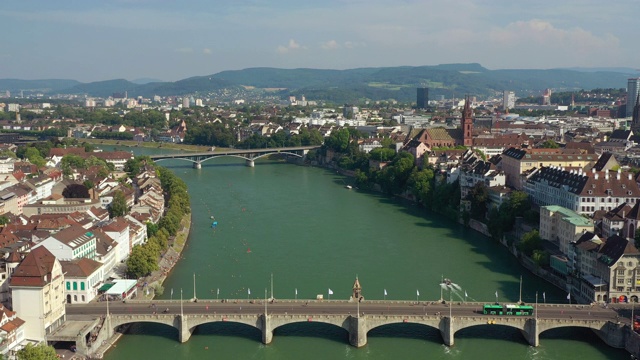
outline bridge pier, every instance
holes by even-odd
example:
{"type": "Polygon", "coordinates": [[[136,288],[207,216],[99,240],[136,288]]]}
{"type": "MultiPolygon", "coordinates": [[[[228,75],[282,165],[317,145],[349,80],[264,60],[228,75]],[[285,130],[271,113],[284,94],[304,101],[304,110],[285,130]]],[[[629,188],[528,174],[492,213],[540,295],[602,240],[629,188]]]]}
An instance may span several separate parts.
{"type": "Polygon", "coordinates": [[[439,329],[443,338],[445,345],[450,346],[454,346],[454,335],[455,331],[453,328],[453,319],[450,317],[443,317],[440,322],[439,329]]]}
{"type": "Polygon", "coordinates": [[[266,314],[262,315],[262,321],[261,325],[262,329],[262,343],[266,345],[271,343],[272,342],[273,334],[273,330],[271,327],[271,317],[266,314]]]}
{"type": "Polygon", "coordinates": [[[181,314],[180,319],[179,340],[182,344],[183,343],[187,342],[190,338],[192,334],[191,330],[189,328],[187,320],[187,317],[181,314]]]}
{"type": "Polygon", "coordinates": [[[202,166],[200,162],[194,162],[193,164],[193,168],[196,169],[201,169],[202,166]]]}
{"type": "Polygon", "coordinates": [[[524,336],[530,345],[531,346],[535,347],[539,346],[539,339],[538,322],[536,318],[532,319],[528,319],[525,323],[524,329],[521,330],[524,336]]]}
{"type": "Polygon", "coordinates": [[[246,166],[251,167],[255,167],[255,164],[253,159],[249,159],[247,160],[246,161],[246,166]]]}
{"type": "Polygon", "coordinates": [[[366,322],[365,317],[359,317],[349,316],[349,341],[351,345],[358,348],[366,345],[367,341],[367,330],[365,324],[366,322]]]}

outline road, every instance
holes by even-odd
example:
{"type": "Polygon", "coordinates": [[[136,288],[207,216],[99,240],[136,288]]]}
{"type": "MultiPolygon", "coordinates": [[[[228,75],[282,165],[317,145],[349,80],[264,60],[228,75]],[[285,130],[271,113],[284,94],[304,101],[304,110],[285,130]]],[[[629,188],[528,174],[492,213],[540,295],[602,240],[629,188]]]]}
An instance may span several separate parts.
{"type": "MultiPolygon", "coordinates": [[[[434,315],[449,316],[450,311],[453,317],[484,316],[495,319],[496,315],[486,315],[482,314],[483,303],[454,303],[450,309],[449,305],[436,302],[403,302],[381,301],[369,302],[365,301],[360,303],[359,310],[362,315],[434,315]]],[[[323,315],[347,315],[356,314],[358,310],[357,304],[341,301],[278,301],[267,303],[267,313],[272,314],[289,314],[314,316],[323,315]]],[[[535,316],[541,319],[551,319],[602,320],[619,321],[628,323],[630,319],[618,318],[617,310],[600,306],[539,304],[535,316]]],[[[196,302],[182,302],[182,312],[186,315],[215,314],[264,314],[265,310],[264,301],[250,301],[240,300],[232,301],[200,300],[196,302]]],[[[179,301],[129,301],[125,302],[109,302],[109,310],[110,314],[146,314],[161,313],[167,309],[170,314],[181,314],[181,305],[179,301]]],[[[107,308],[107,302],[67,305],[66,309],[67,315],[92,315],[97,316],[106,314],[107,308]]]]}

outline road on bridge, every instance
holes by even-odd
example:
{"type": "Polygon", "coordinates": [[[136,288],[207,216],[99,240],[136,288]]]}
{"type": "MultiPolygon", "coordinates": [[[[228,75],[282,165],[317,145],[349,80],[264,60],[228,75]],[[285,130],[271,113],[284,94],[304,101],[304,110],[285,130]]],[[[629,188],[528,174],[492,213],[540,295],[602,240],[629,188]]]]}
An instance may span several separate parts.
{"type": "MultiPolygon", "coordinates": [[[[397,316],[432,315],[449,316],[450,311],[453,317],[484,316],[495,319],[498,315],[486,315],[482,314],[483,303],[462,303],[454,302],[450,310],[449,304],[444,304],[437,302],[406,302],[376,301],[370,302],[364,301],[359,304],[360,315],[392,315],[397,316]]],[[[276,301],[267,303],[267,314],[289,314],[314,316],[325,315],[353,315],[357,314],[358,304],[342,301],[276,301]]],[[[620,318],[615,310],[596,305],[575,305],[539,304],[535,316],[541,319],[609,320],[615,322],[619,321],[628,323],[630,319],[620,318]]],[[[182,303],[182,312],[186,315],[219,314],[235,314],[254,315],[264,314],[265,310],[264,301],[252,301],[238,300],[234,301],[198,300],[198,302],[186,301],[182,303]]],[[[181,305],[179,301],[158,300],[152,301],[109,302],[109,312],[113,315],[162,313],[168,309],[168,314],[181,314],[181,305]]],[[[107,313],[107,302],[67,305],[66,309],[67,315],[86,315],[99,316],[107,313]]]]}

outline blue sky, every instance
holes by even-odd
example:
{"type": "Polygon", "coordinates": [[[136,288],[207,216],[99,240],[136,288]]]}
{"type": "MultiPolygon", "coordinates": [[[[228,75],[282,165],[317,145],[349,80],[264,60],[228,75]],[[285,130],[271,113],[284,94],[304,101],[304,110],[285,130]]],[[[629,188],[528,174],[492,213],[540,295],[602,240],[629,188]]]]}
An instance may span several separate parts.
{"type": "Polygon", "coordinates": [[[252,67],[348,69],[346,68],[477,62],[490,69],[577,67],[623,67],[640,68],[640,47],[638,39],[640,0],[571,0],[438,0],[272,0],[3,0],[0,10],[0,31],[3,40],[0,49],[0,78],[40,79],[65,78],[86,82],[119,78],[133,79],[145,77],[171,81],[189,77],[252,67]]]}

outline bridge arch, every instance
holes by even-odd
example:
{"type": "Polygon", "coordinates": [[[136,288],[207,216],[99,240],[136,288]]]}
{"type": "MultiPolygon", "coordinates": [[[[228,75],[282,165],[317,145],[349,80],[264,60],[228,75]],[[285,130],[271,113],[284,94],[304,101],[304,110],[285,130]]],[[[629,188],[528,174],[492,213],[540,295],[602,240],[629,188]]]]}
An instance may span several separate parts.
{"type": "Polygon", "coordinates": [[[253,160],[256,160],[260,158],[269,156],[278,155],[290,155],[301,158],[304,156],[302,155],[290,152],[282,151],[284,152],[280,152],[268,153],[264,154],[254,157],[253,160]]]}
{"type": "Polygon", "coordinates": [[[340,326],[334,322],[328,321],[312,321],[296,321],[280,325],[272,329],[273,335],[278,336],[289,336],[294,335],[298,336],[323,338],[340,342],[348,342],[349,338],[349,329],[344,326],[340,326]]]}
{"type": "Polygon", "coordinates": [[[175,157],[177,158],[167,158],[155,159],[154,162],[159,163],[157,162],[168,160],[182,160],[187,161],[193,163],[197,163],[197,161],[189,158],[179,157],[175,157]]]}
{"type": "Polygon", "coordinates": [[[220,158],[225,157],[229,157],[242,159],[246,161],[249,161],[253,159],[246,157],[240,155],[226,154],[222,154],[224,155],[219,155],[208,157],[198,162],[203,163],[212,159],[220,158]]]}

